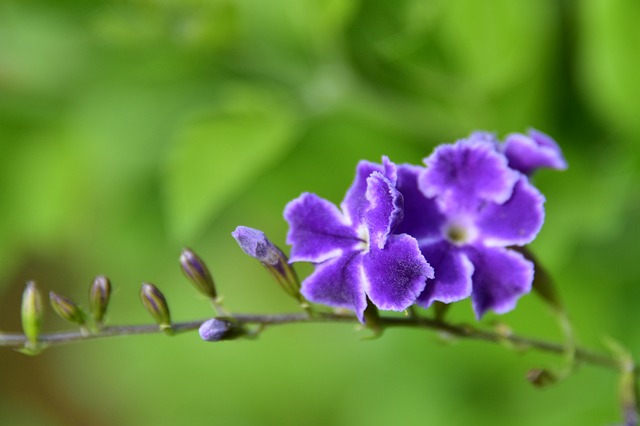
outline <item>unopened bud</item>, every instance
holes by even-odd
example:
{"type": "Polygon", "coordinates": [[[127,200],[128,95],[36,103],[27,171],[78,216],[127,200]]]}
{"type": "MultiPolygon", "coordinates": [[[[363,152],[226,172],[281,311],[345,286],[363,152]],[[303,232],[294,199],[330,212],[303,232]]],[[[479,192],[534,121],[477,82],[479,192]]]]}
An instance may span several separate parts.
{"type": "Polygon", "coordinates": [[[97,276],[94,281],[90,289],[89,298],[89,303],[91,314],[97,325],[102,323],[109,303],[111,292],[111,284],[109,279],[104,276],[97,276]]]}
{"type": "Polygon", "coordinates": [[[27,284],[22,297],[21,316],[23,331],[28,340],[29,344],[34,347],[37,346],[39,336],[41,331],[43,318],[43,308],[42,297],[36,285],[35,281],[29,281],[27,284]]]}
{"type": "Polygon", "coordinates": [[[212,276],[203,260],[190,249],[184,249],[181,254],[180,259],[180,263],[183,271],[187,277],[201,293],[212,299],[216,299],[217,295],[214,282],[212,276]]]}
{"type": "Polygon", "coordinates": [[[74,301],[69,298],[59,295],[52,291],[49,293],[50,303],[54,310],[59,316],[67,321],[78,324],[82,326],[85,324],[85,318],[84,314],[74,301]]]}
{"type": "Polygon", "coordinates": [[[152,316],[161,329],[167,331],[171,330],[171,321],[169,309],[165,298],[161,291],[155,286],[149,283],[143,283],[141,289],[140,294],[141,300],[145,308],[152,316]]]}
{"type": "Polygon", "coordinates": [[[527,380],[536,387],[540,388],[547,387],[556,383],[558,379],[557,376],[548,370],[544,369],[531,369],[527,374],[527,380]]]}
{"type": "Polygon", "coordinates": [[[247,332],[235,319],[226,317],[220,317],[218,318],[214,318],[206,321],[199,327],[199,333],[202,340],[210,342],[215,342],[225,340],[232,340],[242,336],[247,332]]]}
{"type": "Polygon", "coordinates": [[[300,283],[296,273],[289,263],[287,258],[282,251],[269,240],[262,231],[242,226],[238,226],[232,234],[244,252],[250,256],[260,261],[265,268],[273,275],[276,280],[285,291],[300,302],[304,304],[304,300],[300,293],[300,283]]]}

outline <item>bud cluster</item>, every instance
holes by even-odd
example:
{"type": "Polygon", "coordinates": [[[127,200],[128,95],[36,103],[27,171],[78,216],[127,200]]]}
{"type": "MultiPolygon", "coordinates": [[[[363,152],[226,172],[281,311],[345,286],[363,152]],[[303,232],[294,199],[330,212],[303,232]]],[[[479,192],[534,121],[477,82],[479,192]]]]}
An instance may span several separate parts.
{"type": "MultiPolygon", "coordinates": [[[[181,270],[198,292],[210,299],[217,313],[216,317],[202,323],[200,327],[200,335],[203,340],[213,342],[236,339],[243,336],[252,336],[256,334],[247,330],[242,322],[225,312],[221,305],[221,298],[217,291],[213,277],[206,264],[192,249],[184,248],[179,259],[181,270]]],[[[54,291],[49,291],[49,302],[54,312],[62,319],[79,327],[81,337],[105,335],[111,335],[113,328],[104,325],[112,291],[111,281],[106,276],[98,275],[93,281],[89,289],[88,300],[88,309],[84,309],[70,297],[54,291]]],[[[300,293],[300,282],[286,255],[266,237],[262,231],[241,226],[232,233],[244,252],[257,259],[276,280],[285,292],[298,301],[304,309],[311,313],[310,308],[300,293]]],[[[21,313],[24,336],[22,351],[28,354],[36,354],[46,347],[50,341],[50,337],[42,334],[44,311],[43,297],[35,281],[29,281],[23,291],[21,313]]],[[[186,329],[173,323],[167,300],[162,291],[154,284],[144,281],[140,287],[139,296],[143,306],[161,330],[170,335],[186,329]]]]}
{"type": "MultiPolygon", "coordinates": [[[[89,295],[90,316],[70,298],[52,291],[49,294],[49,302],[55,313],[64,320],[79,326],[84,335],[88,333],[89,319],[93,330],[102,329],[104,316],[110,299],[111,287],[109,279],[103,276],[97,276],[90,288],[89,295]]],[[[44,315],[44,307],[42,294],[35,281],[28,281],[22,296],[21,317],[23,331],[27,339],[27,343],[24,352],[34,354],[43,348],[40,338],[44,315]]]]}

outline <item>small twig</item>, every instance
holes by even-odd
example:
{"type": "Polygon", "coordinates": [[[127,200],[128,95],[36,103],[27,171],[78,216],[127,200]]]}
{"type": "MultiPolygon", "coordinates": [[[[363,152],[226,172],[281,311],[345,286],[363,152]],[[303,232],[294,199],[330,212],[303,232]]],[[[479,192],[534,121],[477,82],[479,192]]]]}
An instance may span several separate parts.
{"type": "MultiPolygon", "coordinates": [[[[507,341],[523,349],[531,349],[549,353],[560,354],[566,354],[566,344],[545,341],[512,334],[506,335],[502,333],[477,329],[469,325],[459,324],[450,324],[443,321],[414,316],[400,318],[392,317],[380,317],[380,325],[385,328],[394,327],[401,327],[424,328],[447,333],[457,337],[499,343],[507,341]]],[[[39,342],[48,346],[108,337],[159,333],[163,331],[155,324],[139,325],[106,326],[98,331],[87,334],[77,331],[49,333],[42,334],[39,338],[39,342]]],[[[330,313],[316,313],[313,317],[304,312],[293,314],[268,314],[264,315],[250,314],[234,314],[234,318],[243,324],[274,325],[294,323],[321,323],[334,322],[357,323],[357,319],[353,315],[330,313]]],[[[579,362],[605,367],[619,372],[621,368],[619,361],[613,357],[602,353],[598,353],[584,348],[575,348],[575,359],[579,362]]],[[[0,347],[24,347],[28,341],[25,335],[20,333],[0,333],[0,347]]],[[[176,333],[191,331],[197,329],[205,320],[173,323],[172,330],[176,333]]]]}

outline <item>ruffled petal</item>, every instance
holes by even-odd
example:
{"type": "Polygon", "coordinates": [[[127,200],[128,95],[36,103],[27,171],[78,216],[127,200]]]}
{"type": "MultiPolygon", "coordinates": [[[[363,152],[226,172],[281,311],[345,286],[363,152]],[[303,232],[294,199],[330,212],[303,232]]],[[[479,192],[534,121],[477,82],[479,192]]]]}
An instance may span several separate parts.
{"type": "Polygon", "coordinates": [[[427,167],[418,180],[418,185],[421,191],[428,197],[435,197],[441,208],[449,212],[457,212],[475,209],[480,203],[485,201],[503,203],[510,197],[513,187],[518,177],[518,173],[507,166],[506,158],[495,151],[491,144],[475,141],[462,140],[453,145],[443,145],[437,148],[432,155],[425,159],[427,167]]]}
{"type": "Polygon", "coordinates": [[[382,251],[372,247],[370,252],[363,256],[363,263],[364,273],[367,279],[366,291],[372,303],[380,309],[400,311],[404,310],[415,303],[416,299],[425,287],[427,278],[434,278],[434,270],[425,259],[420,251],[416,240],[408,235],[389,235],[386,246],[382,251]]]}
{"type": "Polygon", "coordinates": [[[367,161],[360,161],[356,168],[356,175],[352,184],[348,190],[341,204],[341,208],[350,224],[356,226],[360,224],[368,204],[365,196],[367,188],[367,179],[374,171],[383,172],[383,166],[367,161]]]}
{"type": "Polygon", "coordinates": [[[404,201],[404,211],[403,220],[394,231],[399,234],[405,233],[413,236],[421,242],[424,240],[429,240],[440,239],[442,227],[445,221],[445,217],[442,214],[433,198],[428,198],[418,189],[418,176],[426,169],[423,167],[406,164],[397,166],[398,178],[396,188],[402,193],[404,201]]]}
{"type": "Polygon", "coordinates": [[[397,167],[387,156],[383,156],[382,159],[383,169],[383,173],[384,177],[388,179],[393,187],[397,182],[397,167]]]}
{"type": "Polygon", "coordinates": [[[445,241],[442,241],[438,243],[422,246],[422,253],[435,270],[435,279],[428,284],[423,292],[418,299],[418,304],[423,307],[427,308],[435,301],[440,301],[446,303],[452,303],[466,298],[470,296],[472,291],[472,275],[474,271],[474,266],[466,255],[455,246],[445,241]]]}
{"type": "Polygon", "coordinates": [[[521,134],[512,134],[506,137],[504,148],[504,153],[508,160],[510,167],[527,175],[530,175],[538,169],[543,167],[561,170],[567,169],[567,163],[558,144],[549,136],[539,131],[533,129],[528,132],[528,136],[521,134]]]}
{"type": "Polygon", "coordinates": [[[309,301],[335,307],[352,309],[360,321],[364,322],[364,311],[366,307],[365,285],[362,270],[362,255],[355,252],[351,255],[345,255],[317,265],[315,271],[302,282],[301,294],[309,301]]]}
{"type": "Polygon", "coordinates": [[[478,319],[482,317],[489,309],[501,314],[505,313],[515,308],[518,299],[523,295],[531,291],[534,272],[534,265],[519,253],[508,249],[495,247],[491,248],[483,247],[476,247],[466,251],[475,268],[472,278],[473,284],[472,302],[474,310],[478,319]]]}
{"type": "Polygon", "coordinates": [[[496,150],[499,150],[500,142],[497,137],[495,133],[486,131],[473,131],[467,139],[467,140],[473,142],[479,142],[483,143],[488,144],[496,150]]]}
{"type": "Polygon", "coordinates": [[[395,163],[392,163],[386,156],[382,158],[383,163],[382,165],[363,160],[358,163],[356,170],[356,175],[352,184],[347,192],[343,201],[341,204],[341,208],[350,224],[356,227],[360,224],[368,205],[366,197],[367,185],[367,178],[374,172],[382,173],[394,186],[397,178],[395,163]]]}
{"type": "Polygon", "coordinates": [[[289,230],[286,242],[292,246],[290,262],[304,261],[318,263],[337,256],[346,251],[354,250],[356,246],[362,242],[358,237],[357,232],[348,225],[339,209],[328,201],[310,193],[305,193],[296,199],[288,203],[283,214],[289,225],[289,230]]]}
{"type": "Polygon", "coordinates": [[[476,223],[481,240],[488,246],[499,246],[524,245],[530,243],[537,235],[541,228],[544,221],[544,196],[534,187],[528,181],[527,177],[521,177],[515,187],[511,198],[503,204],[490,203],[480,213],[476,223]]]}
{"type": "Polygon", "coordinates": [[[388,179],[378,172],[373,172],[367,180],[367,186],[366,197],[369,203],[368,208],[364,216],[364,222],[369,232],[370,245],[375,245],[378,249],[383,249],[387,240],[387,235],[393,231],[402,220],[403,214],[403,200],[402,196],[394,187],[388,179]]]}

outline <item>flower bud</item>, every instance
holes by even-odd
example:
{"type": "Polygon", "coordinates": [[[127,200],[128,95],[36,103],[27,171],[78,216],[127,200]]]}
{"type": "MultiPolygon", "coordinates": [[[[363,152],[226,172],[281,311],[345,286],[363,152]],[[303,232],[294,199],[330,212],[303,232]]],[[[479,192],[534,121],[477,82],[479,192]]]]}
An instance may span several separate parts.
{"type": "Polygon", "coordinates": [[[169,309],[165,298],[161,291],[157,287],[150,283],[143,283],[141,289],[140,294],[141,300],[145,308],[152,316],[162,330],[169,331],[171,328],[171,321],[169,309]]]}
{"type": "Polygon", "coordinates": [[[527,374],[527,379],[530,383],[536,387],[541,388],[547,387],[556,383],[558,379],[556,375],[548,370],[544,369],[531,369],[527,374]]]}
{"type": "Polygon", "coordinates": [[[59,316],[67,321],[78,324],[82,326],[85,325],[85,318],[84,314],[74,301],[68,298],[57,294],[52,291],[49,293],[50,303],[54,310],[59,316]]]}
{"type": "Polygon", "coordinates": [[[250,256],[260,261],[265,268],[269,271],[284,290],[287,293],[303,304],[304,300],[300,293],[300,283],[296,273],[289,263],[287,258],[282,251],[269,240],[262,231],[242,226],[238,226],[232,234],[244,252],[250,256]]]}
{"type": "Polygon", "coordinates": [[[28,340],[28,344],[33,347],[37,346],[38,340],[42,325],[44,311],[43,310],[42,296],[37,287],[35,281],[28,281],[22,297],[21,316],[23,331],[28,340]]]}
{"type": "Polygon", "coordinates": [[[111,284],[109,279],[104,276],[97,276],[94,281],[90,289],[89,298],[89,305],[92,316],[97,324],[102,324],[108,305],[111,293],[111,284]]]}
{"type": "Polygon", "coordinates": [[[235,319],[227,317],[218,317],[206,321],[199,327],[199,333],[202,340],[210,342],[215,342],[225,340],[232,340],[242,336],[247,332],[235,319]]]}
{"type": "Polygon", "coordinates": [[[185,248],[182,252],[180,258],[180,262],[183,272],[200,292],[212,299],[216,299],[217,295],[214,282],[211,274],[202,259],[195,254],[192,250],[185,248]]]}

